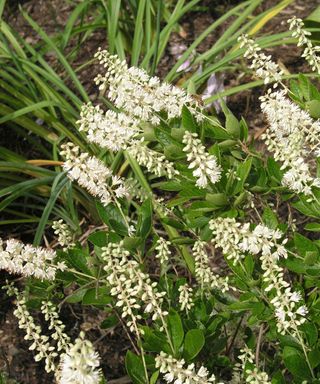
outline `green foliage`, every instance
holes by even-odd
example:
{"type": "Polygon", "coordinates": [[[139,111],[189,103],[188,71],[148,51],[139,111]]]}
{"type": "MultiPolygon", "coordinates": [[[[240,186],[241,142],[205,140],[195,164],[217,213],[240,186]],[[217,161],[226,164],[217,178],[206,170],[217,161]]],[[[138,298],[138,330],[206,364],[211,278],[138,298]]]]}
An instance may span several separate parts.
{"type": "MultiPolygon", "coordinates": [[[[221,98],[263,84],[259,81],[233,87],[205,101],[220,100],[222,112],[218,117],[204,111],[202,122],[191,107],[183,106],[181,116],[170,120],[163,110],[156,114],[162,120],[158,126],[143,122],[137,138],[143,138],[148,147],[171,162],[178,173],[171,179],[147,172],[127,149],[113,153],[90,143],[76,125],[82,103],[90,100],[79,74],[92,61],[76,66],[80,48],[96,30],[105,30],[109,51],[154,74],[164,54],[172,32],[177,31],[181,20],[195,10],[200,1],[84,1],[75,6],[62,32],[50,37],[22,8],[22,15],[42,40],[34,47],[21,37],[2,19],[0,26],[0,125],[26,142],[33,151],[26,154],[15,153],[11,148],[0,148],[0,211],[11,218],[0,224],[36,224],[32,229],[34,246],[54,237],[50,228],[53,218],[62,218],[72,230],[76,243],[57,251],[57,260],[66,264],[52,282],[39,282],[31,278],[26,281],[27,305],[38,310],[43,300],[94,307],[106,316],[99,326],[103,329],[126,326],[133,349],[126,351],[125,368],[133,384],[155,384],[161,381],[164,368],[156,364],[162,353],[198,372],[203,365],[220,380],[228,382],[246,346],[255,353],[253,358],[240,361],[245,381],[254,368],[267,371],[271,383],[319,383],[320,369],[319,311],[320,241],[316,238],[320,228],[320,194],[318,186],[312,186],[312,196],[295,193],[282,184],[285,170],[278,161],[257,149],[253,135],[245,120],[236,116],[221,98]],[[136,180],[132,193],[105,205],[70,180],[63,170],[58,147],[67,140],[97,157],[117,176],[136,180]],[[282,314],[276,311],[274,300],[283,293],[277,280],[269,291],[262,258],[271,255],[280,275],[298,296],[286,308],[290,313],[297,302],[304,302],[308,311],[308,319],[294,330],[292,324],[282,333],[278,327],[282,314]],[[216,160],[221,175],[216,182],[210,181],[199,187],[196,169],[188,157],[192,151],[185,149],[184,136],[190,132],[199,139],[202,154],[216,160]],[[240,233],[237,239],[230,227],[224,228],[225,241],[234,240],[234,249],[221,250],[211,225],[222,219],[236,219],[240,233]],[[255,249],[254,231],[261,225],[273,235],[258,234],[266,243],[261,256],[255,249]],[[159,237],[168,240],[167,259],[159,265],[161,257],[158,245],[159,237]],[[206,266],[210,277],[202,280],[198,270],[206,266]],[[51,66],[47,60],[47,53],[54,53],[57,63],[51,66]],[[203,255],[195,250],[199,241],[204,242],[203,255]],[[251,248],[240,241],[244,232],[251,248]],[[286,257],[278,257],[278,249],[285,249],[286,257]],[[135,287],[141,288],[140,297],[134,298],[135,287]],[[131,283],[131,298],[125,297],[126,290],[131,283]],[[74,38],[79,42],[70,50],[70,43],[74,38]],[[268,253],[268,241],[272,241],[272,253],[268,253]],[[215,258],[202,260],[213,253],[215,247],[215,258]],[[110,259],[115,262],[112,268],[106,266],[110,259]],[[239,258],[238,262],[232,259],[234,250],[239,258]],[[107,254],[111,244],[113,253],[107,254]]],[[[234,70],[245,50],[239,48],[237,40],[242,33],[255,34],[291,1],[282,1],[261,14],[257,13],[261,0],[242,2],[226,12],[204,31],[181,56],[165,78],[173,82],[180,76],[177,70],[208,36],[223,25],[229,25],[208,50],[194,56],[190,77],[182,79],[182,86],[194,92],[202,90],[211,74],[234,70]]],[[[289,97],[315,120],[319,118],[320,92],[307,75],[285,75],[283,81],[291,79],[289,97]]],[[[293,42],[287,32],[261,37],[256,41],[265,48],[293,42]]],[[[101,91],[98,101],[111,109],[116,109],[101,91]]],[[[316,159],[310,163],[320,177],[320,161],[316,159]]],[[[201,157],[199,169],[207,160],[201,157]]],[[[4,6],[0,0],[0,15],[4,6]]],[[[0,375],[0,383],[7,380],[0,375]]]]}

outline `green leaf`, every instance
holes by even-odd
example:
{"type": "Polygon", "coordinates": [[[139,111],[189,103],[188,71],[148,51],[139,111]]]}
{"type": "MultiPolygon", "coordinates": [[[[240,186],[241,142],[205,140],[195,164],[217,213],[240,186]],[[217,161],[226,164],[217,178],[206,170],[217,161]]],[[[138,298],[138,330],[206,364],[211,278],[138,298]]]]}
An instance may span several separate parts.
{"type": "Polygon", "coordinates": [[[182,113],[182,124],[185,129],[191,132],[196,133],[197,131],[197,125],[195,121],[194,117],[186,106],[183,106],[182,113]]]}
{"type": "Polygon", "coordinates": [[[304,228],[305,230],[313,232],[320,232],[320,223],[308,223],[304,228]]]}
{"type": "Polygon", "coordinates": [[[233,193],[236,194],[243,191],[245,183],[251,169],[252,163],[252,158],[248,157],[244,162],[239,165],[237,170],[236,175],[238,180],[237,182],[233,193]]]}
{"type": "Polygon", "coordinates": [[[109,294],[108,290],[107,289],[103,287],[99,287],[98,289],[94,288],[89,289],[85,294],[82,301],[83,305],[94,305],[101,306],[106,305],[111,303],[113,299],[112,298],[109,294]]]}
{"type": "Polygon", "coordinates": [[[184,350],[183,354],[185,359],[188,361],[192,360],[199,354],[205,343],[205,340],[203,332],[201,329],[192,329],[187,332],[187,333],[185,337],[184,344],[184,350]]]}
{"type": "Polygon", "coordinates": [[[307,364],[304,356],[296,349],[292,347],[286,346],[285,345],[283,352],[283,357],[284,363],[286,367],[294,376],[294,377],[304,379],[311,379],[311,376],[309,368],[307,364]]]}
{"type": "Polygon", "coordinates": [[[213,194],[211,193],[207,193],[205,197],[206,200],[211,203],[217,206],[222,207],[228,204],[228,199],[225,193],[217,193],[213,194]]]}
{"type": "Polygon", "coordinates": [[[141,236],[144,240],[148,236],[151,230],[152,226],[152,204],[151,199],[147,199],[141,206],[139,210],[139,217],[137,227],[137,236],[141,236]]]}
{"type": "Polygon", "coordinates": [[[140,356],[138,356],[132,352],[128,350],[125,359],[125,364],[126,370],[133,383],[134,384],[146,384],[146,380],[143,362],[140,356]]]}
{"type": "Polygon", "coordinates": [[[144,333],[143,337],[144,341],[143,345],[144,349],[153,352],[161,353],[159,352],[163,351],[167,353],[172,353],[172,352],[168,343],[165,336],[162,333],[154,331],[150,328],[144,325],[143,329],[144,333]]]}
{"type": "Polygon", "coordinates": [[[159,376],[160,372],[158,369],[157,371],[155,371],[152,375],[150,379],[150,384],[156,384],[159,376]]]}
{"type": "Polygon", "coordinates": [[[104,231],[99,231],[93,233],[88,236],[88,241],[89,241],[93,244],[99,247],[103,247],[107,245],[108,235],[108,233],[104,231]]]}
{"type": "Polygon", "coordinates": [[[320,351],[318,348],[313,350],[308,353],[308,358],[312,367],[313,368],[317,367],[320,363],[320,351]]]}
{"type": "Polygon", "coordinates": [[[101,203],[97,202],[96,205],[99,215],[103,222],[109,226],[111,228],[118,234],[122,236],[124,236],[128,235],[128,228],[123,216],[121,213],[120,209],[112,203],[108,204],[105,208],[101,203]]]}
{"type": "Polygon", "coordinates": [[[278,226],[279,225],[278,220],[276,215],[270,207],[266,207],[262,215],[263,222],[264,222],[266,226],[272,229],[276,229],[278,226]]]}
{"type": "Polygon", "coordinates": [[[306,258],[307,254],[309,258],[312,253],[315,257],[318,257],[319,253],[318,248],[313,242],[304,236],[298,233],[295,233],[294,238],[294,243],[300,255],[306,258]]]}
{"type": "Polygon", "coordinates": [[[229,134],[234,138],[239,138],[240,136],[240,124],[237,118],[229,111],[230,112],[226,114],[226,129],[229,134]]]}
{"type": "Polygon", "coordinates": [[[274,159],[270,157],[267,161],[267,169],[270,176],[273,177],[279,184],[281,181],[283,176],[283,172],[281,171],[280,166],[274,159]]]}
{"type": "Polygon", "coordinates": [[[306,105],[307,109],[310,114],[312,118],[317,119],[319,119],[320,117],[320,101],[318,100],[312,100],[306,103],[306,105]]]}
{"type": "Polygon", "coordinates": [[[83,298],[87,291],[87,288],[82,288],[84,289],[78,289],[73,293],[67,297],[66,302],[71,303],[76,303],[81,302],[83,298]]]}
{"type": "Polygon", "coordinates": [[[116,315],[112,315],[110,316],[109,316],[104,320],[101,322],[100,326],[102,329],[106,329],[111,328],[115,326],[119,323],[119,320],[117,316],[116,315]]]}
{"type": "Polygon", "coordinates": [[[178,313],[173,309],[171,309],[167,318],[170,337],[174,348],[174,352],[177,353],[183,341],[184,337],[184,332],[181,319],[178,313]]]}
{"type": "Polygon", "coordinates": [[[318,339],[318,330],[314,323],[310,322],[304,322],[300,327],[301,330],[305,333],[308,343],[309,346],[314,346],[318,339]]]}
{"type": "Polygon", "coordinates": [[[68,250],[68,254],[67,261],[74,267],[78,270],[79,270],[87,274],[92,275],[92,273],[88,267],[88,263],[87,263],[89,255],[86,249],[82,248],[79,246],[76,247],[68,250]]]}

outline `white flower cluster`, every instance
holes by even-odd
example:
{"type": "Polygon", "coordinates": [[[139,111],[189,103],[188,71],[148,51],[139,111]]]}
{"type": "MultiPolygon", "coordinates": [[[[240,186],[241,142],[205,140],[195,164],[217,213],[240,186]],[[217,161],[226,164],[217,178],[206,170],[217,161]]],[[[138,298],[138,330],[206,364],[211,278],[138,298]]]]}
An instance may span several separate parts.
{"type": "Polygon", "coordinates": [[[160,260],[159,261],[161,266],[165,266],[168,262],[170,258],[172,253],[170,250],[171,242],[161,237],[160,236],[156,243],[155,250],[157,251],[155,257],[160,260]]]}
{"type": "Polygon", "coordinates": [[[138,127],[138,120],[129,116],[124,113],[119,113],[109,110],[104,113],[99,106],[94,106],[90,103],[89,103],[82,106],[80,115],[80,119],[77,123],[79,126],[79,130],[86,132],[88,141],[97,144],[102,148],[107,148],[112,151],[118,151],[127,148],[132,138],[137,135],[140,131],[138,127]]]}
{"type": "Polygon", "coordinates": [[[274,82],[274,87],[277,87],[278,83],[280,82],[283,75],[283,72],[277,64],[271,60],[271,55],[266,55],[261,51],[261,47],[252,39],[250,39],[248,35],[243,35],[238,39],[240,43],[240,48],[246,47],[246,51],[243,56],[251,60],[250,68],[255,70],[256,74],[259,78],[263,79],[265,84],[272,82],[274,82]]]}
{"type": "Polygon", "coordinates": [[[241,353],[238,357],[241,363],[237,363],[235,367],[232,383],[239,383],[239,384],[243,382],[240,376],[245,376],[245,382],[252,384],[272,384],[267,373],[259,370],[254,363],[254,355],[251,349],[246,346],[240,350],[240,354],[241,353]],[[250,368],[247,367],[247,364],[250,365],[250,368]]]}
{"type": "Polygon", "coordinates": [[[52,228],[54,230],[54,234],[58,236],[58,244],[63,247],[64,252],[65,251],[75,246],[75,244],[73,241],[73,235],[70,228],[63,220],[64,219],[59,219],[61,220],[53,221],[52,228]]]}
{"type": "Polygon", "coordinates": [[[187,161],[190,163],[188,168],[193,169],[193,176],[197,178],[196,185],[200,188],[205,188],[208,184],[208,180],[213,184],[219,181],[221,176],[221,167],[218,165],[216,157],[207,153],[204,146],[202,145],[201,141],[196,133],[191,133],[190,131],[186,131],[184,135],[182,140],[185,145],[183,151],[187,153],[187,161]]]}
{"type": "Polygon", "coordinates": [[[289,283],[284,280],[284,269],[278,264],[279,258],[287,258],[287,252],[284,246],[287,240],[280,241],[282,234],[279,230],[274,230],[262,225],[257,225],[252,232],[249,223],[243,224],[237,223],[235,219],[225,218],[218,218],[210,221],[210,226],[214,236],[213,241],[217,246],[221,248],[228,258],[235,257],[235,263],[247,252],[253,255],[259,255],[263,272],[264,291],[270,295],[270,302],[275,309],[275,314],[277,321],[277,326],[278,332],[282,334],[289,333],[296,335],[298,331],[298,327],[306,321],[307,309],[305,305],[300,305],[302,298],[298,292],[293,291],[289,283]]]}
{"type": "Polygon", "coordinates": [[[318,46],[314,47],[308,36],[310,36],[311,32],[305,30],[303,21],[295,16],[288,20],[289,28],[292,32],[292,36],[298,39],[298,44],[297,42],[298,47],[305,46],[304,53],[303,51],[302,57],[304,57],[311,66],[313,71],[317,71],[320,75],[320,57],[317,55],[320,51],[320,47],[318,46]]]}
{"type": "Polygon", "coordinates": [[[63,165],[64,170],[67,172],[71,180],[77,181],[79,185],[88,190],[89,193],[99,198],[104,205],[108,205],[114,197],[119,198],[126,197],[128,193],[121,178],[117,176],[113,176],[111,170],[105,166],[103,162],[85,152],[81,152],[79,147],[70,142],[63,145],[60,154],[66,158],[66,160],[63,165]],[[109,180],[111,185],[107,185],[109,180]]]}
{"type": "Polygon", "coordinates": [[[54,360],[58,355],[54,347],[50,345],[48,336],[42,334],[42,330],[40,326],[36,325],[33,318],[29,312],[26,305],[26,299],[13,285],[9,285],[3,288],[7,290],[8,295],[12,296],[16,296],[16,308],[13,313],[18,319],[18,327],[26,332],[24,339],[32,342],[31,347],[30,345],[29,350],[37,352],[34,358],[36,362],[37,362],[43,359],[45,360],[45,369],[47,373],[56,371],[56,366],[54,360]]]}
{"type": "Polygon", "coordinates": [[[74,344],[69,347],[67,351],[62,357],[60,365],[60,370],[58,374],[58,384],[98,384],[102,378],[102,373],[100,368],[99,370],[100,362],[99,355],[95,351],[91,342],[85,338],[84,332],[80,332],[79,338],[76,339],[74,344]]]}
{"type": "Polygon", "coordinates": [[[108,69],[105,75],[98,75],[95,80],[101,91],[109,87],[108,96],[114,103],[117,108],[125,110],[130,115],[143,121],[148,121],[155,125],[160,124],[159,112],[165,112],[170,119],[180,116],[184,105],[186,105],[199,119],[203,116],[199,112],[200,108],[199,103],[183,90],[167,83],[160,83],[159,77],[151,77],[142,69],[134,67],[128,67],[125,61],[121,61],[117,55],[111,55],[108,51],[99,49],[95,56],[104,67],[108,69]]]}
{"type": "Polygon", "coordinates": [[[130,154],[135,158],[140,165],[146,167],[148,171],[158,176],[165,176],[169,179],[173,178],[180,173],[174,168],[173,163],[167,160],[165,156],[147,147],[144,142],[143,138],[140,140],[136,140],[132,141],[131,145],[127,149],[130,154]]]}
{"type": "Polygon", "coordinates": [[[312,194],[311,186],[320,186],[320,179],[312,177],[307,161],[305,159],[308,155],[307,149],[317,155],[318,150],[320,143],[319,137],[320,133],[320,122],[313,120],[307,112],[302,110],[295,104],[288,99],[285,91],[269,92],[260,98],[261,102],[261,108],[267,118],[270,127],[262,137],[267,145],[269,151],[273,152],[275,160],[282,162],[282,169],[286,169],[282,182],[286,186],[297,193],[312,194]]]}
{"type": "MultiPolygon", "coordinates": [[[[242,231],[241,224],[236,222],[233,218],[222,218],[218,217],[218,218],[213,219],[209,222],[209,226],[212,231],[213,235],[212,241],[218,248],[222,248],[223,252],[226,256],[228,260],[233,260],[235,266],[239,261],[245,257],[242,251],[238,245],[242,237],[242,231]]],[[[245,225],[249,227],[249,223],[245,225]]]]}
{"type": "Polygon", "coordinates": [[[211,269],[209,263],[209,259],[205,247],[206,243],[199,240],[195,242],[193,247],[192,252],[195,262],[195,277],[199,285],[200,285],[201,293],[205,291],[209,291],[213,289],[218,289],[224,292],[228,291],[230,288],[228,282],[228,277],[221,277],[213,273],[211,269]]]}
{"type": "Polygon", "coordinates": [[[0,240],[0,269],[6,269],[9,273],[20,274],[25,277],[34,277],[41,280],[55,280],[56,270],[65,270],[66,266],[64,262],[54,263],[56,257],[56,253],[53,250],[40,247],[34,247],[29,244],[24,244],[20,241],[14,239],[10,239],[6,241],[0,240]]]}
{"type": "Polygon", "coordinates": [[[193,289],[187,284],[182,284],[184,285],[180,285],[178,289],[179,293],[179,302],[181,311],[186,311],[186,313],[188,313],[194,305],[193,298],[193,289]]]}
{"type": "Polygon", "coordinates": [[[42,303],[41,311],[45,319],[48,323],[48,329],[53,332],[50,337],[56,342],[56,346],[51,345],[49,341],[49,336],[44,335],[40,326],[35,324],[34,320],[27,307],[25,297],[13,284],[9,284],[4,287],[9,296],[16,296],[16,308],[13,313],[17,317],[19,328],[26,331],[25,340],[30,340],[32,343],[29,350],[37,352],[34,358],[36,362],[44,359],[46,373],[54,372],[58,383],[61,384],[95,384],[99,383],[102,377],[101,372],[98,368],[100,363],[98,354],[94,352],[93,347],[90,341],[84,339],[84,334],[82,331],[79,337],[74,344],[70,344],[70,337],[64,332],[65,326],[59,318],[57,310],[54,304],[50,301],[42,303]],[[60,357],[60,368],[59,370],[55,360],[60,357]]]}
{"type": "MultiPolygon", "coordinates": [[[[202,365],[197,371],[193,363],[185,367],[185,359],[178,360],[171,356],[161,351],[159,355],[155,359],[156,364],[156,368],[159,368],[160,373],[164,374],[164,378],[167,383],[184,384],[201,384],[216,383],[216,379],[213,373],[210,377],[208,370],[202,365]]],[[[222,382],[217,384],[223,384],[222,382]]]]}
{"type": "Polygon", "coordinates": [[[166,292],[158,292],[156,282],[152,282],[148,274],[142,272],[138,262],[129,258],[129,252],[123,248],[123,242],[118,243],[109,243],[103,250],[102,257],[106,264],[104,269],[107,273],[107,279],[112,288],[110,294],[117,298],[116,306],[121,308],[123,318],[127,318],[126,323],[130,330],[138,335],[142,333],[138,328],[138,323],[141,318],[140,312],[144,306],[144,313],[152,313],[152,320],[163,319],[168,313],[161,308],[166,292]]]}
{"type": "Polygon", "coordinates": [[[49,324],[47,329],[54,331],[51,335],[51,338],[57,342],[57,351],[63,351],[67,350],[69,346],[70,340],[69,336],[64,332],[65,326],[60,319],[56,308],[54,304],[50,301],[44,301],[41,307],[41,311],[44,315],[45,319],[49,324]]]}

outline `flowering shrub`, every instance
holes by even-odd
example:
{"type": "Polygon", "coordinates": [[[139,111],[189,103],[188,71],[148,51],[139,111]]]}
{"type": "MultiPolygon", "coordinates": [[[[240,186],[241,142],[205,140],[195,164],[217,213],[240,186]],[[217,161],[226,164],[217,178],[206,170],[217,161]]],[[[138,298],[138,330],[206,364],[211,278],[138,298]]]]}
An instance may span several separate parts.
{"type": "MultiPolygon", "coordinates": [[[[106,316],[112,325],[125,325],[133,350],[127,351],[125,365],[133,384],[164,382],[180,384],[203,383],[320,383],[320,356],[318,329],[320,257],[318,240],[307,234],[320,231],[320,219],[319,160],[319,116],[320,94],[304,75],[287,86],[280,67],[248,36],[243,36],[240,43],[256,75],[272,85],[261,98],[261,108],[268,125],[262,137],[270,156],[257,151],[245,120],[239,120],[224,106],[225,122],[206,114],[200,101],[180,88],[166,84],[101,49],[96,56],[105,72],[95,78],[101,93],[113,103],[113,110],[87,103],[83,106],[78,126],[90,142],[104,149],[99,159],[70,142],[61,145],[60,154],[64,171],[71,180],[96,198],[96,208],[105,227],[81,238],[59,217],[52,227],[60,246],[55,250],[34,247],[11,239],[1,242],[0,267],[10,273],[33,279],[24,293],[10,282],[5,288],[8,294],[17,298],[15,314],[38,361],[44,360],[46,372],[54,372],[56,382],[80,384],[105,383],[99,357],[92,344],[83,333],[73,342],[67,334],[56,307],[61,288],[73,287],[74,291],[64,300],[111,309],[106,316]],[[28,308],[28,300],[36,296],[32,281],[42,280],[40,309],[48,326],[47,334],[35,322],[28,308]],[[106,151],[116,154],[111,165],[106,162],[106,151]],[[121,155],[125,160],[119,167],[121,155]]],[[[304,55],[313,70],[318,70],[318,48],[313,46],[299,19],[289,20],[293,34],[305,48],[304,55]]]]}

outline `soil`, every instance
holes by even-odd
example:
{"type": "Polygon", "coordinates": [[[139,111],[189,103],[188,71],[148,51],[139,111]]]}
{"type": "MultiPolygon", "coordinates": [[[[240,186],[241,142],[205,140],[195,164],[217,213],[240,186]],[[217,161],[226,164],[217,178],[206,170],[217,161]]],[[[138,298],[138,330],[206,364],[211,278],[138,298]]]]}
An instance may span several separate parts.
{"type": "MultiPolygon", "coordinates": [[[[124,368],[124,355],[131,345],[121,325],[107,330],[100,329],[101,321],[106,318],[107,314],[92,307],[81,307],[77,305],[65,304],[60,315],[66,324],[68,334],[74,339],[81,329],[86,331],[87,337],[94,342],[95,346],[101,357],[103,371],[110,383],[123,383],[128,382],[124,368]]],[[[52,378],[46,375],[41,364],[35,363],[32,354],[28,349],[29,342],[25,340],[23,332],[19,330],[16,319],[13,314],[14,304],[0,290],[0,372],[6,372],[10,379],[7,383],[38,384],[53,382],[52,378]]],[[[171,37],[169,46],[158,70],[158,76],[163,77],[172,66],[176,59],[172,52],[172,47],[179,44],[190,45],[198,35],[206,29],[219,16],[230,7],[240,2],[234,1],[203,0],[201,5],[207,7],[207,11],[191,13],[183,19],[179,33],[174,33],[171,37]]],[[[23,9],[51,36],[63,30],[74,6],[64,0],[30,0],[20,2],[23,9]]],[[[230,109],[238,116],[244,116],[248,123],[253,134],[259,135],[260,130],[264,128],[265,124],[261,114],[256,111],[260,109],[258,98],[264,91],[263,87],[228,98],[227,103],[230,109]]],[[[287,26],[283,21],[294,15],[303,18],[307,16],[320,4],[320,0],[297,0],[284,10],[263,28],[262,33],[273,33],[286,30],[287,26]]],[[[36,45],[41,40],[22,16],[15,1],[8,1],[5,11],[6,21],[22,35],[30,43],[36,45]]],[[[300,57],[298,48],[288,47],[283,46],[268,50],[279,63],[290,72],[309,71],[300,57]]],[[[105,31],[97,31],[81,47],[79,55],[73,63],[76,67],[85,62],[94,54],[99,46],[105,47],[105,31]]],[[[96,95],[92,80],[96,75],[97,68],[91,67],[80,72],[80,79],[94,101],[96,95]]],[[[226,73],[224,79],[224,87],[234,86],[252,80],[240,72],[226,73]]],[[[12,148],[24,154],[32,154],[23,142],[15,142],[14,138],[2,135],[0,129],[0,144],[8,148],[10,143],[14,143],[12,148]]],[[[212,44],[227,25],[223,25],[217,32],[209,36],[199,47],[198,52],[205,52],[212,44]]],[[[278,0],[266,0],[260,8],[259,13],[278,3],[278,0]]],[[[8,276],[3,273],[0,277],[0,285],[3,285],[8,276]]],[[[43,320],[35,310],[34,315],[37,321],[41,324],[43,320]]],[[[47,58],[53,65],[57,65],[56,58],[54,56],[47,58]]]]}

